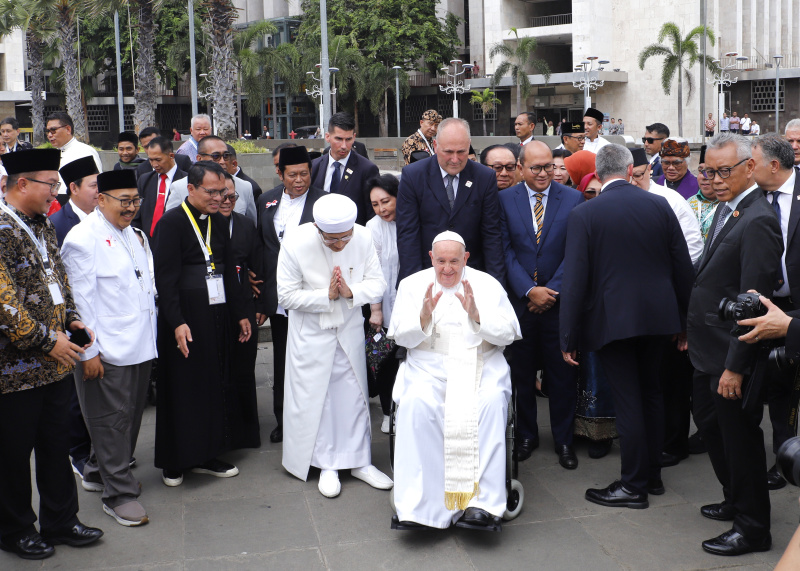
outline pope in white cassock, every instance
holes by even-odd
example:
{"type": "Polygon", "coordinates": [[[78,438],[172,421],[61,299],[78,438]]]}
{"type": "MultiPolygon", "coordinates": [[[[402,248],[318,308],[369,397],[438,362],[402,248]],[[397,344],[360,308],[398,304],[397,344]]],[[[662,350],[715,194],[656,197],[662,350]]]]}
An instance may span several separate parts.
{"type": "Polygon", "coordinates": [[[434,267],[415,273],[400,282],[388,334],[407,350],[407,358],[401,366],[394,386],[393,399],[397,403],[394,498],[398,519],[404,528],[425,526],[444,529],[460,520],[473,526],[490,526],[498,523],[506,508],[506,490],[505,485],[507,408],[511,393],[510,371],[501,349],[521,337],[519,324],[502,284],[486,273],[465,266],[469,256],[461,236],[450,231],[439,234],[434,240],[430,254],[434,267]]]}
{"type": "Polygon", "coordinates": [[[361,307],[382,295],[386,285],[369,230],[356,224],[357,206],[351,199],[339,194],[329,194],[318,199],[313,208],[314,222],[301,225],[287,233],[279,254],[277,276],[278,302],[288,313],[288,332],[285,376],[283,465],[290,473],[306,481],[310,465],[321,469],[319,489],[325,497],[335,497],[342,491],[337,470],[350,469],[353,476],[379,489],[391,489],[393,481],[371,464],[371,438],[363,323],[361,307]]]}

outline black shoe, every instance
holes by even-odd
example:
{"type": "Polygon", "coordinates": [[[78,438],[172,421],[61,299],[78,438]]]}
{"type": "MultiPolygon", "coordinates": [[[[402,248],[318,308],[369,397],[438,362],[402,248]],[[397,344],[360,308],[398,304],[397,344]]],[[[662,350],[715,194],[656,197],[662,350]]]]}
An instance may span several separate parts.
{"type": "Polygon", "coordinates": [[[55,532],[46,532],[41,535],[46,541],[54,545],[63,544],[75,547],[85,546],[94,542],[103,536],[103,531],[97,528],[88,527],[78,521],[72,528],[55,532]]]}
{"type": "Polygon", "coordinates": [[[705,505],[701,507],[700,511],[703,516],[710,519],[722,521],[733,521],[736,513],[736,510],[734,506],[726,501],[721,502],[723,503],[705,505]]]}
{"type": "Polygon", "coordinates": [[[0,549],[15,554],[21,558],[26,559],[35,560],[44,559],[51,556],[55,553],[54,547],[45,541],[36,531],[30,534],[20,538],[15,541],[9,541],[5,539],[0,539],[0,549]]]}
{"type": "Polygon", "coordinates": [[[489,526],[493,521],[493,516],[483,509],[474,507],[467,507],[463,515],[460,520],[470,525],[483,526],[489,526]]]}
{"type": "Polygon", "coordinates": [[[653,478],[648,481],[648,494],[657,495],[662,495],[666,492],[662,479],[658,478],[653,478]]]}
{"type": "Polygon", "coordinates": [[[735,530],[731,529],[716,537],[702,542],[702,548],[706,551],[715,555],[732,556],[736,556],[754,552],[761,552],[770,550],[771,546],[771,536],[768,532],[762,540],[755,542],[749,540],[735,530]]]}
{"type": "Polygon", "coordinates": [[[767,473],[767,481],[769,490],[777,490],[782,488],[786,486],[787,482],[780,473],[776,463],[767,473]]]}
{"type": "Polygon", "coordinates": [[[661,452],[661,467],[668,467],[675,466],[688,457],[688,454],[678,455],[674,455],[667,452],[661,452]]]}
{"type": "Polygon", "coordinates": [[[567,445],[556,445],[555,451],[559,458],[559,464],[566,469],[572,470],[577,468],[578,464],[577,458],[572,447],[567,445]]]}
{"type": "Polygon", "coordinates": [[[646,494],[637,494],[626,489],[621,481],[616,481],[604,489],[588,489],[585,494],[585,499],[591,502],[608,507],[627,507],[633,509],[645,509],[649,507],[649,503],[646,494]]]}
{"type": "Polygon", "coordinates": [[[707,452],[707,448],[699,432],[699,430],[689,437],[688,442],[688,450],[689,454],[701,454],[707,452]]]}
{"type": "Polygon", "coordinates": [[[521,438],[517,440],[516,448],[515,453],[516,451],[517,460],[521,462],[528,459],[532,453],[539,445],[539,437],[537,436],[534,438],[521,438]]]}
{"type": "Polygon", "coordinates": [[[271,443],[279,443],[283,441],[282,425],[278,425],[270,434],[269,438],[271,443]]]}
{"type": "Polygon", "coordinates": [[[191,469],[192,472],[210,475],[217,477],[224,478],[233,477],[239,474],[239,469],[235,466],[217,459],[213,459],[201,465],[199,465],[191,469]]]}
{"type": "Polygon", "coordinates": [[[588,449],[588,454],[591,459],[598,459],[604,457],[609,453],[613,444],[613,439],[605,439],[596,441],[594,440],[590,441],[588,449]]]}

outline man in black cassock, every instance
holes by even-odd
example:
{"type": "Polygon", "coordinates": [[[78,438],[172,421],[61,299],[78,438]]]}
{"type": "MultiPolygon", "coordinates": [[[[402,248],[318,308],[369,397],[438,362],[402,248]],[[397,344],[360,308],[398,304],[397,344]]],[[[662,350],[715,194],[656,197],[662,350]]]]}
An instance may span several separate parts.
{"type": "Polygon", "coordinates": [[[248,342],[252,331],[251,321],[247,319],[231,253],[229,221],[218,212],[225,186],[225,171],[214,162],[197,162],[188,173],[188,197],[180,206],[165,213],[156,229],[154,255],[156,285],[159,293],[159,374],[158,378],[155,465],[162,470],[162,481],[169,486],[181,485],[186,470],[221,477],[232,477],[239,473],[238,468],[221,460],[217,457],[237,446],[236,419],[240,414],[240,401],[231,374],[231,354],[234,337],[232,319],[239,325],[238,343],[248,342]]]}

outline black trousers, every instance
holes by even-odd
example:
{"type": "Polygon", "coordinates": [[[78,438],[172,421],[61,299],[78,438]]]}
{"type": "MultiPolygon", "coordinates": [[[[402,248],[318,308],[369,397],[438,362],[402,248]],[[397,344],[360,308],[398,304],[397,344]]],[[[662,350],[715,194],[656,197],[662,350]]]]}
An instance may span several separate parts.
{"type": "Polygon", "coordinates": [[[69,375],[66,379],[71,388],[70,391],[70,401],[68,414],[70,445],[69,453],[75,463],[86,463],[89,459],[91,448],[91,440],[82,412],[76,390],[73,375],[69,375]]]}
{"type": "Polygon", "coordinates": [[[273,410],[279,426],[282,426],[283,422],[284,388],[285,368],[286,351],[288,332],[288,317],[278,314],[269,316],[270,322],[274,353],[273,394],[273,410]]]}
{"type": "Polygon", "coordinates": [[[668,342],[662,362],[662,388],[664,404],[664,440],[663,451],[678,456],[684,456],[688,454],[688,441],[690,429],[691,405],[694,369],[688,355],[688,351],[678,351],[675,342],[668,342]]]}
{"type": "Polygon", "coordinates": [[[69,459],[69,433],[68,412],[73,380],[71,375],[64,379],[41,387],[0,395],[0,457],[2,461],[0,472],[0,536],[11,541],[36,530],[33,525],[37,518],[31,506],[32,495],[30,465],[31,451],[35,452],[36,479],[40,500],[39,518],[41,531],[56,531],[71,527],[77,522],[78,502],[76,486],[69,459]]]}
{"type": "MultiPolygon", "coordinates": [[[[770,374],[767,379],[767,398],[769,415],[773,430],[773,453],[776,453],[784,442],[795,435],[794,426],[790,424],[790,414],[794,377],[796,372],[794,366],[787,371],[770,374]]],[[[795,310],[794,306],[789,298],[776,298],[772,301],[784,312],[795,310]]]]}
{"type": "Polygon", "coordinates": [[[525,309],[519,319],[523,338],[516,341],[510,346],[511,358],[510,363],[511,379],[517,391],[517,438],[534,438],[538,436],[536,386],[536,370],[543,370],[547,380],[550,421],[555,445],[572,445],[574,416],[577,402],[577,389],[578,369],[568,364],[564,361],[559,348],[559,304],[542,314],[535,314],[525,309]]]}
{"type": "Polygon", "coordinates": [[[715,473],[723,488],[724,499],[737,508],[732,528],[752,541],[761,541],[770,530],[770,504],[766,473],[766,456],[762,431],[760,425],[763,414],[763,407],[755,407],[755,413],[749,414],[742,409],[742,400],[728,400],[717,394],[719,378],[696,370],[693,385],[693,415],[707,449],[715,473]]]}
{"type": "Polygon", "coordinates": [[[612,391],[621,451],[621,480],[626,488],[637,493],[647,494],[648,480],[662,477],[660,459],[664,438],[664,414],[660,370],[662,358],[669,336],[643,336],[610,342],[597,352],[612,391]]]}

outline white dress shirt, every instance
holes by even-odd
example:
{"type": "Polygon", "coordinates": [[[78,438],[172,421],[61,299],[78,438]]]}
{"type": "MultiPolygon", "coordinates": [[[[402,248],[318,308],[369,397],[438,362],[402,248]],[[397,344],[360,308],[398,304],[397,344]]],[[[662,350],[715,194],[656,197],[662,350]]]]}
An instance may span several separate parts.
{"type": "Polygon", "coordinates": [[[524,140],[520,141],[520,146],[524,146],[526,144],[530,142],[535,139],[534,138],[533,135],[530,135],[529,137],[524,140]]]}
{"type": "Polygon", "coordinates": [[[700,225],[696,216],[688,202],[676,191],[668,188],[662,185],[657,184],[651,179],[648,191],[664,198],[674,212],[677,218],[688,246],[690,256],[693,263],[700,259],[704,246],[700,225]]]}
{"type": "MultiPolygon", "coordinates": [[[[533,225],[534,229],[534,233],[538,232],[538,227],[534,210],[536,202],[535,194],[540,192],[532,189],[525,182],[525,186],[528,193],[531,210],[533,225]]],[[[547,200],[549,195],[550,185],[546,189],[540,193],[544,195],[542,198],[542,203],[543,207],[542,218],[543,222],[546,211],[547,200]]]]}
{"type": "Polygon", "coordinates": [[[277,210],[274,215],[273,220],[275,231],[279,241],[282,242],[286,230],[298,226],[300,222],[308,193],[307,191],[302,195],[294,199],[284,190],[281,196],[281,199],[277,206],[277,210]]]}
{"type": "Polygon", "coordinates": [[[777,197],[781,212],[780,226],[783,238],[784,248],[781,260],[784,283],[779,289],[774,292],[774,297],[786,297],[790,295],[790,290],[786,268],[786,253],[789,219],[791,214],[792,200],[797,171],[793,168],[791,174],[780,188],[775,191],[778,194],[767,195],[767,200],[771,203],[777,197]]]}
{"type": "MultiPolygon", "coordinates": [[[[95,149],[90,146],[79,141],[74,137],[58,150],[62,151],[59,169],[76,160],[90,155],[95,161],[99,173],[104,171],[99,155],[95,149]]],[[[67,194],[67,188],[59,174],[61,186],[58,194],[67,194]]]]}
{"type": "MultiPolygon", "coordinates": [[[[176,173],[177,169],[177,164],[173,164],[173,166],[166,174],[166,179],[165,184],[166,188],[165,199],[165,204],[168,197],[169,197],[170,189],[176,173]]],[[[156,185],[157,192],[160,187],[161,175],[156,174],[157,187],[156,185]]]]}
{"type": "Polygon", "coordinates": [[[69,202],[73,210],[78,217],[80,222],[81,222],[87,218],[88,214],[82,210],[70,199],[69,202]]]}
{"type": "Polygon", "coordinates": [[[587,150],[592,152],[596,154],[603,146],[610,144],[607,140],[600,136],[597,137],[594,141],[590,141],[587,135],[584,146],[583,150],[587,150]]]}
{"type": "MultiPolygon", "coordinates": [[[[453,182],[454,200],[457,197],[458,187],[460,177],[460,173],[454,176],[453,182]]],[[[440,167],[440,171],[445,189],[447,188],[447,181],[446,177],[450,174],[440,167]]]]}
{"type": "Polygon", "coordinates": [[[329,157],[324,184],[324,189],[326,192],[330,192],[330,184],[335,170],[334,163],[338,162],[341,166],[339,170],[340,180],[340,185],[343,179],[344,181],[346,165],[352,152],[348,153],[347,156],[340,160],[330,160],[332,157],[329,150],[328,158],[329,157]]]}

